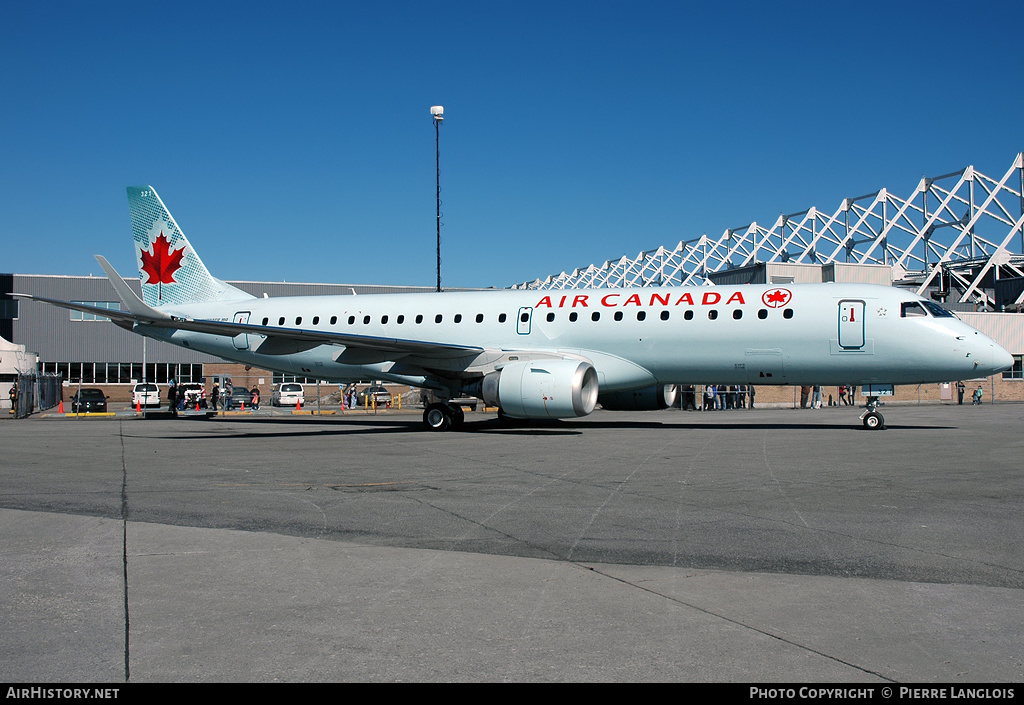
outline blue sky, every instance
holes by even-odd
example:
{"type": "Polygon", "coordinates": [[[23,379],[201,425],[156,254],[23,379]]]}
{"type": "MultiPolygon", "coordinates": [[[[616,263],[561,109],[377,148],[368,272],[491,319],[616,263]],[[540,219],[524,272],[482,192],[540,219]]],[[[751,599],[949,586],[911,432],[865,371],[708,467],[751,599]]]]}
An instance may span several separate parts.
{"type": "Polygon", "coordinates": [[[907,197],[922,175],[937,176],[972,164],[986,174],[1001,176],[1024,146],[1023,51],[1019,39],[1024,7],[1020,2],[806,2],[294,2],[5,2],[0,14],[0,272],[101,275],[92,254],[104,254],[125,275],[136,276],[125,185],[154,185],[212,272],[222,279],[433,285],[435,278],[434,103],[446,106],[441,141],[443,283],[447,286],[503,286],[758,221],[816,206],[832,211],[842,199],[884,187],[907,197]]]}

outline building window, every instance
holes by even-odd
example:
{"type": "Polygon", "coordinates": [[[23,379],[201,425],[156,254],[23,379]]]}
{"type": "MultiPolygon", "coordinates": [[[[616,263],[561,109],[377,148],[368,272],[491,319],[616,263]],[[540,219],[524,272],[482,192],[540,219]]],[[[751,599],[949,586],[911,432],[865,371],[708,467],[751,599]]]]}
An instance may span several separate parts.
{"type": "MultiPolygon", "coordinates": [[[[94,314],[70,310],[70,321],[110,321],[108,318],[94,314]]],[[[71,303],[86,305],[109,310],[121,310],[120,302],[90,301],[74,301],[71,303]]]]}
{"type": "Polygon", "coordinates": [[[1013,355],[1013,365],[1011,369],[1003,372],[1001,377],[1004,379],[1024,379],[1024,355],[1013,355]]]}

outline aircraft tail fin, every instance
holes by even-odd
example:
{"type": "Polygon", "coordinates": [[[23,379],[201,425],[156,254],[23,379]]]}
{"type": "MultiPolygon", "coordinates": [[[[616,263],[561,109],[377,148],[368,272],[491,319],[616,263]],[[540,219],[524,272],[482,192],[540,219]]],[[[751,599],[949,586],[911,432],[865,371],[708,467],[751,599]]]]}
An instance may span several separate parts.
{"type": "Polygon", "coordinates": [[[149,306],[210,301],[229,301],[255,298],[253,296],[213,277],[186,238],[155,190],[148,185],[127,188],[135,242],[135,251],[144,303],[149,306]]]}

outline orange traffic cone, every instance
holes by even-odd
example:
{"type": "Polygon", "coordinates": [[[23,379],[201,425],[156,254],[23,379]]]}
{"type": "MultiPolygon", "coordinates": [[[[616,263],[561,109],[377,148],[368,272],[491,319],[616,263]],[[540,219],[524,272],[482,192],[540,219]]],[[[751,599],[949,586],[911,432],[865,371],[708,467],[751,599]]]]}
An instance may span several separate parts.
{"type": "Polygon", "coordinates": [[[140,413],[141,411],[141,401],[139,400],[137,400],[136,405],[136,413],[140,413]]]}
{"type": "Polygon", "coordinates": [[[301,405],[299,401],[297,399],[296,406],[296,411],[301,410],[301,405]]]}
{"type": "Polygon", "coordinates": [[[198,400],[196,403],[196,409],[195,409],[197,412],[200,411],[200,406],[198,400]]]}
{"type": "Polygon", "coordinates": [[[63,400],[60,400],[59,405],[59,412],[60,414],[64,414],[63,400]]]}
{"type": "Polygon", "coordinates": [[[245,407],[244,402],[243,400],[241,403],[241,411],[245,412],[245,407]]]}

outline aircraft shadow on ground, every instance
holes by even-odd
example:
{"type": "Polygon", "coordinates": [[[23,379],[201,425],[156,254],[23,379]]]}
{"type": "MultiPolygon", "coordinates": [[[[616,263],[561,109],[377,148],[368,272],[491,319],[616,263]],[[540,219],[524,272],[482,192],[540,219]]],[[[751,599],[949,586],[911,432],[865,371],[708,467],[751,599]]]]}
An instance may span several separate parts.
{"type": "MultiPolygon", "coordinates": [[[[194,434],[183,434],[171,432],[164,434],[131,433],[126,435],[142,437],[162,437],[182,439],[237,438],[315,437],[363,435],[385,435],[414,432],[427,433],[418,417],[404,418],[318,418],[311,420],[317,426],[312,428],[310,418],[279,418],[220,419],[202,420],[203,432],[194,434]],[[221,426],[226,421],[231,427],[221,426]]],[[[503,422],[496,419],[468,420],[460,430],[438,434],[444,436],[454,433],[470,433],[537,436],[578,435],[589,429],[634,429],[696,432],[703,430],[823,430],[866,431],[859,421],[852,420],[848,423],[766,422],[741,420],[698,422],[558,420],[515,423],[503,422]]],[[[902,424],[886,424],[886,430],[954,430],[953,426],[902,424]]]]}

